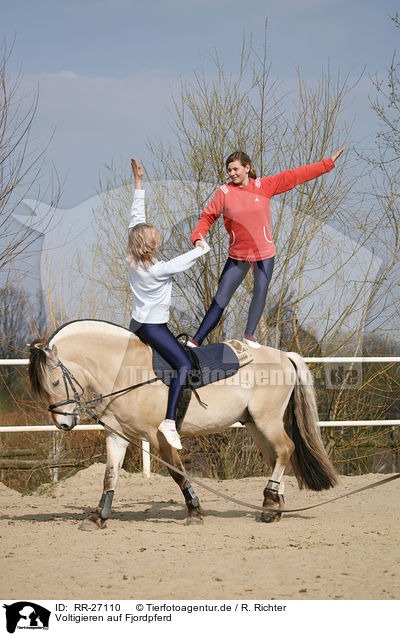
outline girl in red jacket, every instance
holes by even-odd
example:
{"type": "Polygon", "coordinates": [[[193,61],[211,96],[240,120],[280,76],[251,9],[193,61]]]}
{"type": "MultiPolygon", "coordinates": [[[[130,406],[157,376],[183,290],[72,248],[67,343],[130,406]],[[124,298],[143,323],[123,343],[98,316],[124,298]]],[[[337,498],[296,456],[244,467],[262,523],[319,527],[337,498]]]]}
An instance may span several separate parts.
{"type": "Polygon", "coordinates": [[[202,214],[191,238],[194,245],[199,245],[213,223],[223,214],[225,228],[230,236],[229,256],[221,275],[215,297],[198,330],[188,344],[194,346],[200,345],[206,337],[218,323],[233,294],[244,278],[252,263],[254,274],[254,286],[245,333],[244,340],[248,345],[256,348],[260,346],[254,336],[255,331],[265,307],[267,292],[272,275],[276,251],[271,232],[270,209],[270,201],[271,197],[289,190],[300,184],[318,177],[332,169],[343,148],[329,158],[317,163],[285,171],[277,175],[257,178],[251,167],[251,159],[242,151],[233,152],[226,160],[226,167],[230,182],[220,187],[202,214]]]}

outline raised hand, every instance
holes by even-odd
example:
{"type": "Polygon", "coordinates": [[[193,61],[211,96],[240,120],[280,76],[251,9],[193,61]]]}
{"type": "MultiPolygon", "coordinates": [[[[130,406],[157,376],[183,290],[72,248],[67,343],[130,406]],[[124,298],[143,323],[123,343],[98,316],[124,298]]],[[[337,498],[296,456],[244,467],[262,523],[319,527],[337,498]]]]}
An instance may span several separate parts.
{"type": "Polygon", "coordinates": [[[343,148],[338,151],[331,157],[334,162],[336,162],[336,161],[340,155],[344,152],[344,148],[343,148]]]}
{"type": "Polygon", "coordinates": [[[140,189],[142,178],[143,180],[143,170],[142,166],[139,165],[136,159],[132,157],[131,159],[131,163],[132,171],[134,176],[135,186],[136,189],[140,189]]]}

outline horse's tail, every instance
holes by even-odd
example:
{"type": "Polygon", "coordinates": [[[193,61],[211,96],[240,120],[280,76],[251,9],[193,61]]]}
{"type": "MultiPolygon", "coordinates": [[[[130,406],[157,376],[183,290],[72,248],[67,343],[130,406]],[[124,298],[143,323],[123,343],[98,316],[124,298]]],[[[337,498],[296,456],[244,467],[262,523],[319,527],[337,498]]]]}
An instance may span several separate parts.
{"type": "Polygon", "coordinates": [[[323,445],[318,424],[319,419],[312,377],[310,371],[300,355],[290,351],[288,356],[296,370],[296,383],[284,416],[285,431],[295,444],[295,449],[291,458],[292,465],[300,488],[304,487],[317,491],[332,488],[337,482],[337,475],[323,445]]]}

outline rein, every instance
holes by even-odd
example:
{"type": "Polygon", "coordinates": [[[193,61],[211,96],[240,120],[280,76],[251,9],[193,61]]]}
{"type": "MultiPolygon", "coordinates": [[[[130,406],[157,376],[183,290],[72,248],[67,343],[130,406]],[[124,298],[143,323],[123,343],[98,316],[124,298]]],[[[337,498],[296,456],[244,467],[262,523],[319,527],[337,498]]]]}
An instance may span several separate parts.
{"type": "Polygon", "coordinates": [[[400,478],[400,473],[393,475],[389,477],[349,492],[315,504],[299,508],[289,508],[283,507],[277,508],[263,507],[247,503],[220,492],[212,487],[189,475],[184,471],[179,469],[146,449],[142,449],[140,445],[134,441],[102,421],[88,405],[103,401],[103,399],[116,395],[120,395],[140,387],[154,382],[160,380],[160,378],[154,378],[105,395],[100,394],[98,397],[88,400],[82,400],[84,390],[80,384],[73,375],[59,359],[54,368],[60,367],[62,371],[65,388],[66,389],[67,399],[48,406],[48,410],[53,413],[64,415],[75,415],[77,411],[82,411],[97,423],[103,426],[103,428],[118,436],[141,450],[145,450],[152,458],[186,479],[222,498],[245,508],[262,512],[279,512],[292,513],[305,511],[328,504],[341,499],[376,487],[390,482],[400,478]],[[58,406],[62,406],[74,402],[77,406],[72,413],[59,411],[55,410],[58,406]],[[74,400],[69,397],[68,384],[74,395],[74,400]],[[82,391],[80,395],[76,389],[74,381],[82,391]]]}

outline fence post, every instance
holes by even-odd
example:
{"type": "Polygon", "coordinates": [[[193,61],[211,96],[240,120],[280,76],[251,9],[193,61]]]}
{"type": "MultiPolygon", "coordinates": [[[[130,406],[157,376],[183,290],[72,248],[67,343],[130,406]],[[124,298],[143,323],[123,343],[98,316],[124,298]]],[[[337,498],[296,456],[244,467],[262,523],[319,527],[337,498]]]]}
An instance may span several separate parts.
{"type": "Polygon", "coordinates": [[[146,440],[142,440],[141,444],[142,448],[142,462],[143,472],[146,477],[149,478],[151,473],[150,466],[150,443],[146,440]]]}

